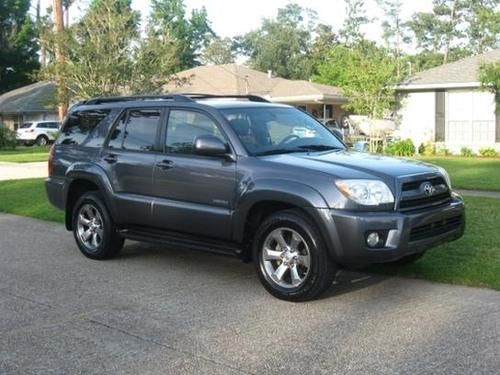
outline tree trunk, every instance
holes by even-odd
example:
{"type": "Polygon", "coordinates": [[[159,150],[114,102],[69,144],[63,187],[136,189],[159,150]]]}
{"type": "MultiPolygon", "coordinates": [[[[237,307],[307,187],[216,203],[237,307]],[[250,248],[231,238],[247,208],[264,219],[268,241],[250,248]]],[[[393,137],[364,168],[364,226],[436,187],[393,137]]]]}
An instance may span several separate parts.
{"type": "Polygon", "coordinates": [[[446,38],[446,42],[443,60],[443,64],[446,64],[448,60],[451,41],[452,35],[454,28],[455,24],[456,12],[456,0],[452,2],[450,14],[450,28],[449,33],[446,38]]]}
{"type": "Polygon", "coordinates": [[[54,28],[56,39],[55,51],[56,59],[56,80],[59,102],[58,110],[59,116],[59,120],[62,121],[66,114],[68,107],[65,82],[60,73],[61,67],[64,65],[65,61],[62,45],[62,41],[64,29],[63,11],[62,2],[61,0],[53,0],[54,28]]]}

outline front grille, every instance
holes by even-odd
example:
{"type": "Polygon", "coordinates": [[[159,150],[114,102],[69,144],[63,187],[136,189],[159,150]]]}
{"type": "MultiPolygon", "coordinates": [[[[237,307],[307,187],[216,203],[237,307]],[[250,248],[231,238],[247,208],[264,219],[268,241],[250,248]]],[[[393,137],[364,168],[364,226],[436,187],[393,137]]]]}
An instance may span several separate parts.
{"type": "Polygon", "coordinates": [[[449,204],[451,197],[450,191],[444,179],[440,176],[431,178],[416,180],[403,183],[401,187],[401,196],[399,204],[399,211],[416,211],[428,208],[435,207],[442,205],[449,204]],[[430,184],[432,187],[432,193],[426,193],[424,186],[430,184]]]}
{"type": "Polygon", "coordinates": [[[412,242],[434,237],[455,230],[461,226],[464,218],[460,215],[457,216],[416,227],[411,230],[410,235],[409,241],[412,242]]]}
{"type": "Polygon", "coordinates": [[[417,190],[420,188],[421,184],[425,182],[429,182],[434,186],[442,185],[446,185],[446,183],[442,177],[434,177],[436,178],[432,178],[423,180],[418,180],[404,183],[402,186],[402,190],[403,192],[413,190],[417,190]]]}

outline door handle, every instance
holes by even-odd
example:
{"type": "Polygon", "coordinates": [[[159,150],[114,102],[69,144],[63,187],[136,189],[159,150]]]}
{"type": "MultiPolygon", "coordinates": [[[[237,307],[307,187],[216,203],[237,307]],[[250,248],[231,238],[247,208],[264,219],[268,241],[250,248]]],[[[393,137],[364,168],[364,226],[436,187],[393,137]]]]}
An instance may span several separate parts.
{"type": "Polygon", "coordinates": [[[157,162],[156,165],[159,168],[165,170],[173,168],[174,164],[171,160],[164,160],[157,162]]]}
{"type": "Polygon", "coordinates": [[[107,154],[107,155],[103,157],[103,160],[110,164],[116,163],[117,161],[117,155],[113,154],[107,154]]]}

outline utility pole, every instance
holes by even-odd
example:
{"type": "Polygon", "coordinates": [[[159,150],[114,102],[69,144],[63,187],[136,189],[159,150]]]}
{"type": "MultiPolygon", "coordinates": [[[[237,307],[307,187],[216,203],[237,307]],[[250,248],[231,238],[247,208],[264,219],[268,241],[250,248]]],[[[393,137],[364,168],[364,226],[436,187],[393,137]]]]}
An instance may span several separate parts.
{"type": "Polygon", "coordinates": [[[56,58],[56,80],[59,103],[58,110],[59,116],[59,120],[62,121],[66,114],[68,107],[65,82],[60,73],[61,67],[64,65],[65,61],[64,53],[62,47],[62,42],[64,27],[62,0],[53,0],[53,4],[54,30],[56,38],[55,52],[56,58]]]}

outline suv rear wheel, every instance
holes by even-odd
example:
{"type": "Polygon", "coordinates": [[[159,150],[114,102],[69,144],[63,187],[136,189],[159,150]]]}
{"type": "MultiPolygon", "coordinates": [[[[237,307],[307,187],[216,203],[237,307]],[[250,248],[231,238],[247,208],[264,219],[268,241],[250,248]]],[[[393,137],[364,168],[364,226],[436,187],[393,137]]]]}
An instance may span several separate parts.
{"type": "Polygon", "coordinates": [[[73,231],[75,239],[82,253],[86,256],[92,259],[102,260],[112,258],[118,254],[123,246],[125,240],[118,235],[113,221],[99,194],[95,192],[90,192],[82,195],[76,203],[73,210],[72,223],[73,231]]]}
{"type": "Polygon", "coordinates": [[[268,292],[278,298],[291,301],[303,301],[314,299],[332,285],[336,272],[336,266],[329,258],[322,240],[314,225],[303,215],[299,211],[289,210],[276,213],[267,218],[258,229],[255,236],[253,252],[257,273],[261,282],[268,292]]]}
{"type": "Polygon", "coordinates": [[[36,138],[36,144],[39,146],[43,146],[47,145],[49,140],[48,139],[46,136],[42,135],[41,135],[36,138]]]}

